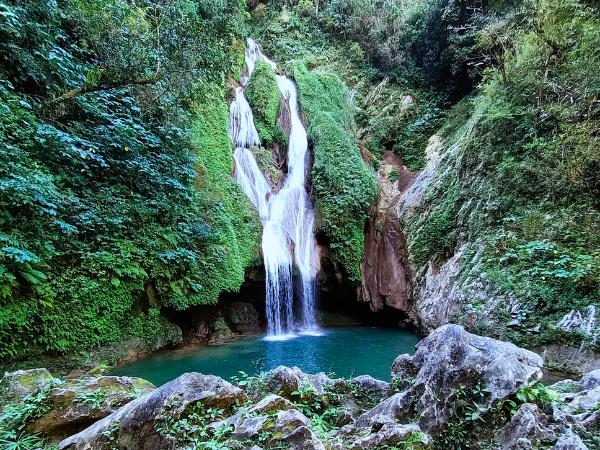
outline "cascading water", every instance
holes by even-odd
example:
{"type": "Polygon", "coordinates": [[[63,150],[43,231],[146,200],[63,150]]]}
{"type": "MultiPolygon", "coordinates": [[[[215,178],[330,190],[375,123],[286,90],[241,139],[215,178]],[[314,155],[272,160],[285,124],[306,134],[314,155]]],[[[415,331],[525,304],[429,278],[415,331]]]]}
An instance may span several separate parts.
{"type": "MultiPolygon", "coordinates": [[[[254,124],[252,111],[245,97],[243,87],[238,87],[230,109],[229,135],[234,144],[235,178],[258,211],[263,225],[262,248],[266,278],[266,309],[269,335],[274,337],[291,335],[297,328],[304,332],[314,332],[317,328],[315,316],[315,279],[318,265],[317,248],[314,233],[314,209],[305,188],[309,157],[306,131],[301,120],[296,87],[293,81],[282,75],[277,75],[277,83],[282,96],[288,103],[290,111],[290,129],[288,147],[288,172],[282,187],[276,194],[256,163],[251,147],[260,145],[260,140],[254,124]],[[299,276],[298,300],[302,310],[301,321],[295,322],[293,311],[294,294],[293,283],[293,270],[295,266],[299,276]]],[[[276,64],[265,56],[253,40],[248,39],[245,57],[248,74],[242,80],[242,85],[246,84],[254,69],[257,60],[264,61],[276,71],[276,64]]]]}

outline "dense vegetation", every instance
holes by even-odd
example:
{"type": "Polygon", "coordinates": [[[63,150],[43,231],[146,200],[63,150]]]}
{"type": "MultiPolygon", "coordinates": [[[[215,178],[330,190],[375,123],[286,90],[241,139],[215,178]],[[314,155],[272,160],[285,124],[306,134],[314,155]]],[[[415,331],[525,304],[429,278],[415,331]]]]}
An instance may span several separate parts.
{"type": "MultiPolygon", "coordinates": [[[[541,0],[482,31],[478,39],[484,51],[498,53],[497,63],[486,75],[478,95],[454,107],[443,133],[446,146],[451,146],[439,172],[444,174],[430,189],[417,222],[408,225],[412,255],[419,266],[431,259],[440,262],[452,254],[459,245],[466,244],[467,274],[470,269],[484,272],[493,285],[516,300],[513,304],[501,305],[494,311],[499,327],[488,321],[477,325],[483,333],[506,335],[530,345],[537,343],[557,343],[576,344],[583,338],[594,341],[594,334],[566,333],[555,325],[571,309],[581,311],[590,304],[600,308],[600,243],[598,239],[600,179],[598,173],[600,158],[598,135],[600,79],[596,66],[600,45],[600,22],[596,11],[581,3],[569,0],[541,0]],[[529,331],[541,326],[539,334],[529,331]],[[504,328],[511,321],[511,332],[504,328]]],[[[482,307],[481,299],[472,298],[469,306],[474,312],[482,307]]]]}
{"type": "Polygon", "coordinates": [[[257,61],[256,66],[248,83],[246,94],[248,101],[254,112],[254,121],[262,143],[266,146],[270,146],[275,143],[285,146],[288,143],[283,130],[277,121],[280,114],[280,94],[275,74],[270,66],[262,61],[257,61]]]}
{"type": "MultiPolygon", "coordinates": [[[[314,158],[311,179],[320,236],[329,244],[331,257],[353,285],[359,283],[365,220],[376,193],[373,175],[385,151],[395,152],[412,171],[425,167],[427,142],[434,133],[440,135],[442,158],[418,211],[404,223],[417,296],[428,267],[437,268],[461,248],[464,262],[459,279],[464,288],[482,273],[489,290],[519,301],[494,308],[494,320],[472,324],[480,331],[530,342],[595,342],[592,336],[565,332],[555,325],[566,312],[600,304],[600,243],[597,231],[600,222],[599,73],[600,26],[596,3],[579,0],[524,0],[479,2],[444,0],[289,0],[285,2],[178,0],[166,3],[148,0],[61,0],[54,2],[0,0],[0,359],[91,349],[137,336],[151,346],[158,341],[175,342],[181,337],[163,318],[165,308],[184,310],[195,305],[215,304],[222,292],[238,290],[248,266],[258,257],[259,222],[245,197],[231,178],[231,147],[227,134],[227,98],[243,67],[243,38],[251,33],[281,68],[297,82],[314,158]]],[[[256,126],[266,147],[285,146],[284,132],[278,120],[281,104],[274,71],[259,61],[248,84],[247,97],[255,112],[256,126]]],[[[258,149],[259,163],[274,181],[280,176],[267,149],[258,149]]],[[[485,308],[480,297],[467,298],[467,309],[476,315],[485,308]]]]}
{"type": "Polygon", "coordinates": [[[332,251],[333,260],[340,263],[347,273],[350,281],[360,282],[360,262],[363,254],[364,242],[364,225],[369,207],[373,201],[376,193],[375,181],[371,171],[361,157],[354,133],[354,123],[347,88],[336,75],[329,73],[321,74],[308,71],[304,65],[299,63],[294,66],[294,76],[299,88],[300,98],[309,125],[308,134],[313,146],[314,163],[312,173],[312,181],[315,197],[315,205],[319,219],[318,227],[330,240],[329,247],[332,251]]]}
{"type": "Polygon", "coordinates": [[[173,341],[181,337],[162,320],[160,307],[184,308],[195,304],[214,303],[222,289],[236,290],[242,282],[245,268],[256,253],[258,223],[241,193],[231,180],[230,144],[227,137],[224,80],[240,65],[240,39],[244,24],[243,6],[236,0],[224,2],[181,0],[170,2],[87,1],[69,0],[54,2],[0,1],[0,202],[2,212],[0,222],[0,358],[15,358],[36,352],[74,352],[137,336],[151,343],[159,338],[173,341]]]}
{"type": "MultiPolygon", "coordinates": [[[[494,318],[485,317],[474,325],[483,333],[499,335],[533,345],[538,343],[594,341],[593,334],[566,333],[555,325],[571,309],[581,311],[590,304],[599,307],[600,244],[598,240],[599,212],[598,96],[600,91],[597,66],[600,45],[597,3],[572,0],[535,0],[499,2],[410,1],[348,1],[288,2],[283,10],[268,2],[252,4],[257,36],[278,60],[299,60],[313,77],[328,79],[323,73],[336,72],[351,89],[357,134],[363,158],[375,165],[385,149],[397,153],[410,169],[421,169],[425,162],[425,150],[429,137],[437,132],[442,138],[442,161],[419,209],[404,226],[415,271],[415,296],[419,295],[429,261],[437,268],[462,247],[464,256],[460,281],[467,292],[484,278],[489,288],[484,294],[467,297],[467,308],[476,318],[486,307],[484,297],[512,298],[509,303],[492,306],[494,318]],[[415,100],[404,104],[407,95],[415,100]]],[[[301,99],[311,127],[311,100],[301,99]]],[[[315,84],[308,90],[319,98],[326,98],[315,84]]],[[[296,74],[297,63],[291,67],[302,91],[303,77],[296,74]]]]}

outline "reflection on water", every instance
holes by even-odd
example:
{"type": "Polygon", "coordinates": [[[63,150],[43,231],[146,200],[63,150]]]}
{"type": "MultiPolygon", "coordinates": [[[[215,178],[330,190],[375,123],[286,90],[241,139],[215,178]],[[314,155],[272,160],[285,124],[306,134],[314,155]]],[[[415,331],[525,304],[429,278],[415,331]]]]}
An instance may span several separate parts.
{"type": "Polygon", "coordinates": [[[401,330],[354,327],[326,329],[316,335],[310,333],[299,335],[286,340],[272,340],[261,337],[252,337],[217,346],[210,346],[156,353],[145,358],[115,369],[112,373],[118,375],[139,376],[159,385],[177,377],[182,373],[194,371],[228,378],[238,374],[240,370],[250,374],[257,374],[271,369],[279,365],[296,366],[309,373],[324,372],[346,377],[367,374],[388,381],[392,360],[401,353],[414,353],[414,345],[420,340],[415,334],[401,330]]]}

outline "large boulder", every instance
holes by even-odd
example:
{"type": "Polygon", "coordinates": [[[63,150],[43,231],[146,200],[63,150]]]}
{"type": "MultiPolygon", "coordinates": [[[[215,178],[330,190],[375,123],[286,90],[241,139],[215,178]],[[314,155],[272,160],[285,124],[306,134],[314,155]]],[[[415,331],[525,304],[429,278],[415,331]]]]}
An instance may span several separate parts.
{"type": "Polygon", "coordinates": [[[110,376],[101,376],[80,379],[69,379],[48,392],[44,408],[46,412],[29,425],[27,430],[33,433],[42,433],[57,438],[63,438],[87,427],[96,421],[109,415],[122,406],[135,399],[154,390],[155,386],[148,381],[137,378],[110,376]]]}
{"type": "Polygon", "coordinates": [[[416,353],[412,356],[402,355],[395,360],[392,367],[392,385],[405,387],[404,391],[386,400],[360,417],[359,422],[364,424],[408,421],[414,416],[423,430],[427,432],[438,432],[447,421],[450,407],[459,389],[468,390],[476,387],[488,393],[485,397],[479,400],[481,408],[485,408],[497,400],[502,399],[514,393],[524,385],[541,378],[542,358],[538,355],[509,343],[468,333],[459,325],[445,325],[435,330],[426,338],[418,344],[416,353]]]}
{"type": "Polygon", "coordinates": [[[127,404],[118,410],[79,433],[60,442],[59,449],[90,450],[112,448],[125,448],[129,450],[174,449],[176,445],[172,436],[161,432],[161,425],[183,418],[193,406],[199,403],[207,407],[213,407],[227,410],[245,401],[247,397],[243,391],[224,380],[215,376],[196,373],[187,373],[147,394],[127,404]]]}
{"type": "Polygon", "coordinates": [[[17,403],[21,401],[26,397],[47,389],[62,382],[60,380],[52,376],[48,370],[44,368],[37,368],[39,369],[21,370],[10,372],[6,372],[0,382],[0,408],[10,403],[17,403]]]}
{"type": "Polygon", "coordinates": [[[588,447],[584,443],[579,436],[571,432],[568,432],[559,438],[552,450],[588,450],[588,447]]]}

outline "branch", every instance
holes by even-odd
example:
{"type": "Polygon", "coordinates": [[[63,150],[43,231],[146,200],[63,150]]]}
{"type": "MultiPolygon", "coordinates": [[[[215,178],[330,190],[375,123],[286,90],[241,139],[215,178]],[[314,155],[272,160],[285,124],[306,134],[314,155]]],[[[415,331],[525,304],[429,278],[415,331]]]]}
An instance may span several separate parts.
{"type": "Polygon", "coordinates": [[[147,78],[131,80],[127,80],[116,82],[104,82],[94,85],[85,85],[67,92],[58,97],[49,100],[42,105],[45,107],[58,104],[84,94],[101,91],[119,88],[134,85],[144,85],[153,84],[159,81],[161,77],[158,72],[152,76],[147,78]]]}

